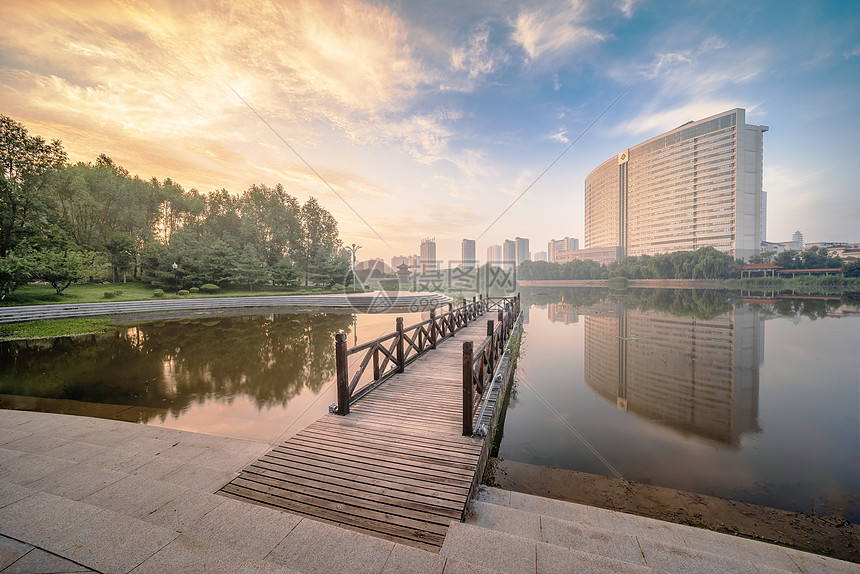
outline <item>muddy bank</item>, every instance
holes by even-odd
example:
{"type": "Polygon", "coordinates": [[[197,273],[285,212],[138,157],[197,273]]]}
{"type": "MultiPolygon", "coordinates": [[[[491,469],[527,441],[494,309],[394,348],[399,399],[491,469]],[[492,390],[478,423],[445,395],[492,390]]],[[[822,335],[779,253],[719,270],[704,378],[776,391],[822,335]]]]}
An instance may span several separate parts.
{"type": "Polygon", "coordinates": [[[483,483],[505,489],[614,510],[779,544],[805,551],[860,563],[860,526],[839,518],[808,515],[645,484],[624,481],[569,470],[538,466],[493,458],[488,465],[483,483]]]}

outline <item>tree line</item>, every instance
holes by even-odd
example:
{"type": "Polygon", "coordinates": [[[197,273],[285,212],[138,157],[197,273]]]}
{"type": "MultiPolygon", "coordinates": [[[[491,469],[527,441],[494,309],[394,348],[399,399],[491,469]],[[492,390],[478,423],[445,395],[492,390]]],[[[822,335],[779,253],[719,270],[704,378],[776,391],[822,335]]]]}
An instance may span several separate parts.
{"type": "Polygon", "coordinates": [[[6,116],[0,116],[0,298],[28,281],[46,281],[59,293],[75,280],[124,281],[130,277],[163,289],[199,287],[204,284],[239,284],[252,289],[255,284],[271,284],[292,288],[301,284],[328,287],[347,278],[350,259],[339,238],[336,219],[312,197],[302,204],[281,186],[252,185],[238,196],[223,189],[206,194],[193,189],[187,192],[174,180],[141,180],[103,154],[93,163],[69,164],[67,155],[58,139],[51,142],[29,134],[23,125],[6,116]]]}

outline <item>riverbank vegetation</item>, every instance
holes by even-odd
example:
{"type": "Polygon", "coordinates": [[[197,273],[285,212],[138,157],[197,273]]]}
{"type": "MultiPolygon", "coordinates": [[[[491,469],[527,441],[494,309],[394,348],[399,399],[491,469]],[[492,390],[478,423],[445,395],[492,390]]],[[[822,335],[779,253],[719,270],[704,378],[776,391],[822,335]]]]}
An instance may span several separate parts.
{"type": "Polygon", "coordinates": [[[108,317],[83,317],[75,318],[48,320],[41,320],[0,325],[0,341],[49,338],[74,336],[86,334],[106,332],[115,328],[112,319],[108,317]]]}
{"type": "Polygon", "coordinates": [[[338,237],[337,221],[314,197],[301,204],[281,186],[252,185],[238,195],[222,189],[206,194],[194,189],[187,191],[171,178],[143,180],[101,154],[95,162],[70,164],[60,141],[46,142],[9,117],[0,115],[0,299],[29,282],[39,281],[51,286],[58,296],[76,282],[117,283],[135,281],[169,292],[212,284],[222,287],[240,286],[247,291],[266,285],[290,289],[315,286],[327,288],[348,279],[350,258],[338,237]]]}

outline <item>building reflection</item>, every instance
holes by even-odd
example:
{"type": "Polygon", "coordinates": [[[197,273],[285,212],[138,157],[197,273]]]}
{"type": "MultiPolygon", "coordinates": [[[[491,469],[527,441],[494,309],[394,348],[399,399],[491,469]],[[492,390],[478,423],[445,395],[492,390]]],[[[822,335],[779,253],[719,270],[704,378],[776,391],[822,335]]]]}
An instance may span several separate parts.
{"type": "Polygon", "coordinates": [[[671,428],[685,435],[694,435],[736,447],[743,432],[758,432],[759,367],[763,359],[764,323],[758,311],[744,305],[711,319],[673,316],[652,311],[628,310],[621,303],[605,302],[590,309],[596,314],[584,316],[584,359],[585,381],[592,390],[621,409],[671,428]]]}
{"type": "Polygon", "coordinates": [[[563,301],[558,303],[551,303],[547,305],[547,311],[548,319],[552,322],[560,322],[564,324],[574,324],[579,322],[579,312],[577,307],[563,301]]]}

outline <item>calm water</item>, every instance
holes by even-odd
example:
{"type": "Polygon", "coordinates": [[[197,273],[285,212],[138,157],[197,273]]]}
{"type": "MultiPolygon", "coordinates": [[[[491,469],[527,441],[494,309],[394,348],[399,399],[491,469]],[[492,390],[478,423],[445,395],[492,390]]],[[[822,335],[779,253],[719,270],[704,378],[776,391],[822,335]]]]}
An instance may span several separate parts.
{"type": "Polygon", "coordinates": [[[347,332],[350,346],[395,330],[395,316],[402,316],[407,326],[421,321],[421,314],[413,313],[351,315],[331,312],[206,317],[145,323],[117,328],[113,333],[43,340],[0,343],[0,407],[112,418],[210,434],[273,441],[288,430],[295,431],[327,412],[328,405],[336,401],[334,349],[334,333],[347,332]]]}
{"type": "Polygon", "coordinates": [[[606,475],[739,500],[790,510],[838,515],[860,523],[860,315],[857,306],[838,299],[783,299],[764,301],[734,298],[720,291],[631,290],[612,298],[606,290],[572,289],[540,293],[536,287],[523,295],[528,315],[515,393],[508,410],[499,455],[503,459],[606,475]]]}

